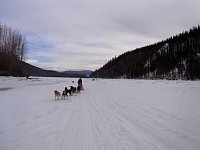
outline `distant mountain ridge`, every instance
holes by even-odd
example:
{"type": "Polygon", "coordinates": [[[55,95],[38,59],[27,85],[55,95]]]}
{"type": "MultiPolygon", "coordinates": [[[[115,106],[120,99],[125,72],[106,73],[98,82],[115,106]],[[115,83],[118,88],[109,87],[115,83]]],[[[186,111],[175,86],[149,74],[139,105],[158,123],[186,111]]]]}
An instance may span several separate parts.
{"type": "Polygon", "coordinates": [[[69,70],[62,72],[62,73],[70,75],[71,73],[71,75],[75,74],[79,74],[82,75],[80,74],[88,76],[92,74],[93,71],[89,70],[69,70]]]}
{"type": "Polygon", "coordinates": [[[24,75],[32,76],[36,76],[49,77],[66,77],[67,75],[63,73],[52,70],[45,70],[35,66],[29,64],[25,62],[21,62],[22,67],[22,71],[24,75]]]}
{"type": "Polygon", "coordinates": [[[82,77],[84,78],[89,76],[92,72],[93,71],[87,70],[83,70],[75,71],[69,70],[71,71],[60,72],[52,70],[48,70],[42,69],[38,67],[32,65],[28,63],[21,61],[10,55],[5,54],[1,52],[0,53],[0,75],[3,76],[33,76],[50,77],[82,77]],[[13,61],[11,62],[10,60],[12,57],[13,61]]]}
{"type": "Polygon", "coordinates": [[[112,59],[102,67],[91,74],[91,77],[110,78],[127,78],[160,79],[187,79],[191,80],[196,79],[200,79],[200,26],[193,28],[178,35],[169,38],[163,41],[150,45],[144,47],[129,51],[117,57],[112,59]]]}
{"type": "Polygon", "coordinates": [[[29,75],[34,76],[38,76],[55,77],[82,77],[84,78],[89,76],[92,72],[91,70],[70,70],[62,72],[60,72],[52,70],[45,70],[34,66],[24,62],[22,64],[23,72],[29,75]]]}

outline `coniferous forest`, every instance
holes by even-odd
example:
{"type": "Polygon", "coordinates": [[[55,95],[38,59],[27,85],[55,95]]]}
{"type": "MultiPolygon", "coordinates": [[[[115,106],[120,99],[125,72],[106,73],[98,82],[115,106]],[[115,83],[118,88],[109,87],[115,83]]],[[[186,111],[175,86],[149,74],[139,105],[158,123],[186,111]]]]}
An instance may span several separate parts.
{"type": "Polygon", "coordinates": [[[184,79],[189,80],[200,79],[200,25],[189,30],[175,36],[173,36],[163,41],[150,45],[127,52],[117,57],[112,59],[101,68],[92,73],[91,77],[110,78],[127,78],[159,79],[184,79]]]}

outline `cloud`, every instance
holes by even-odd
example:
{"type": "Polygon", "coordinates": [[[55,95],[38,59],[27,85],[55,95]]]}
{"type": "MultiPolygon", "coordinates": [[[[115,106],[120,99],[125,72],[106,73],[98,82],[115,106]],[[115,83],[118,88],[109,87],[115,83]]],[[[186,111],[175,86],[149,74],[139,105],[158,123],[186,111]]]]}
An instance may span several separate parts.
{"type": "Polygon", "coordinates": [[[38,61],[33,59],[29,59],[25,61],[28,63],[33,64],[38,62],[38,61]]]}
{"type": "Polygon", "coordinates": [[[0,21],[14,28],[18,28],[27,38],[29,51],[28,54],[28,59],[33,60],[37,60],[36,64],[40,67],[47,68],[51,67],[54,68],[79,69],[90,69],[94,70],[100,67],[113,57],[133,49],[165,39],[173,35],[189,29],[194,26],[199,24],[200,17],[199,0],[170,0],[166,1],[154,0],[103,0],[99,1],[85,0],[77,0],[73,1],[65,0],[37,0],[33,1],[29,0],[1,0],[0,11],[0,21]]]}

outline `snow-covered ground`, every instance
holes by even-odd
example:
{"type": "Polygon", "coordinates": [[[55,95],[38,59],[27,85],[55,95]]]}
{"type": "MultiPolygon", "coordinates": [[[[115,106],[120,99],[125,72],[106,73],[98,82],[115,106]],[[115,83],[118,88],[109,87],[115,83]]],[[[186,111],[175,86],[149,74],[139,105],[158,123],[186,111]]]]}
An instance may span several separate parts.
{"type": "Polygon", "coordinates": [[[63,91],[64,87],[77,84],[77,79],[63,78],[40,78],[29,80],[24,78],[0,77],[0,150],[200,150],[200,81],[180,81],[152,80],[101,80],[83,79],[84,91],[77,95],[70,96],[65,100],[55,100],[53,90],[63,91]],[[72,83],[73,79],[76,82],[72,83]]]}

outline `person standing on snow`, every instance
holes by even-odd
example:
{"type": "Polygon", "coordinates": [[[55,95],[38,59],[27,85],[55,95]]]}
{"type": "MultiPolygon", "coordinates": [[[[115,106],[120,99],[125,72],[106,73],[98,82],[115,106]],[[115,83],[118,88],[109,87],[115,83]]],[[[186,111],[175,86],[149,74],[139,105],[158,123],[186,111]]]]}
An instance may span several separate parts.
{"type": "Polygon", "coordinates": [[[78,86],[82,87],[81,88],[81,90],[85,89],[83,88],[82,79],[80,77],[78,81],[78,86]]]}

